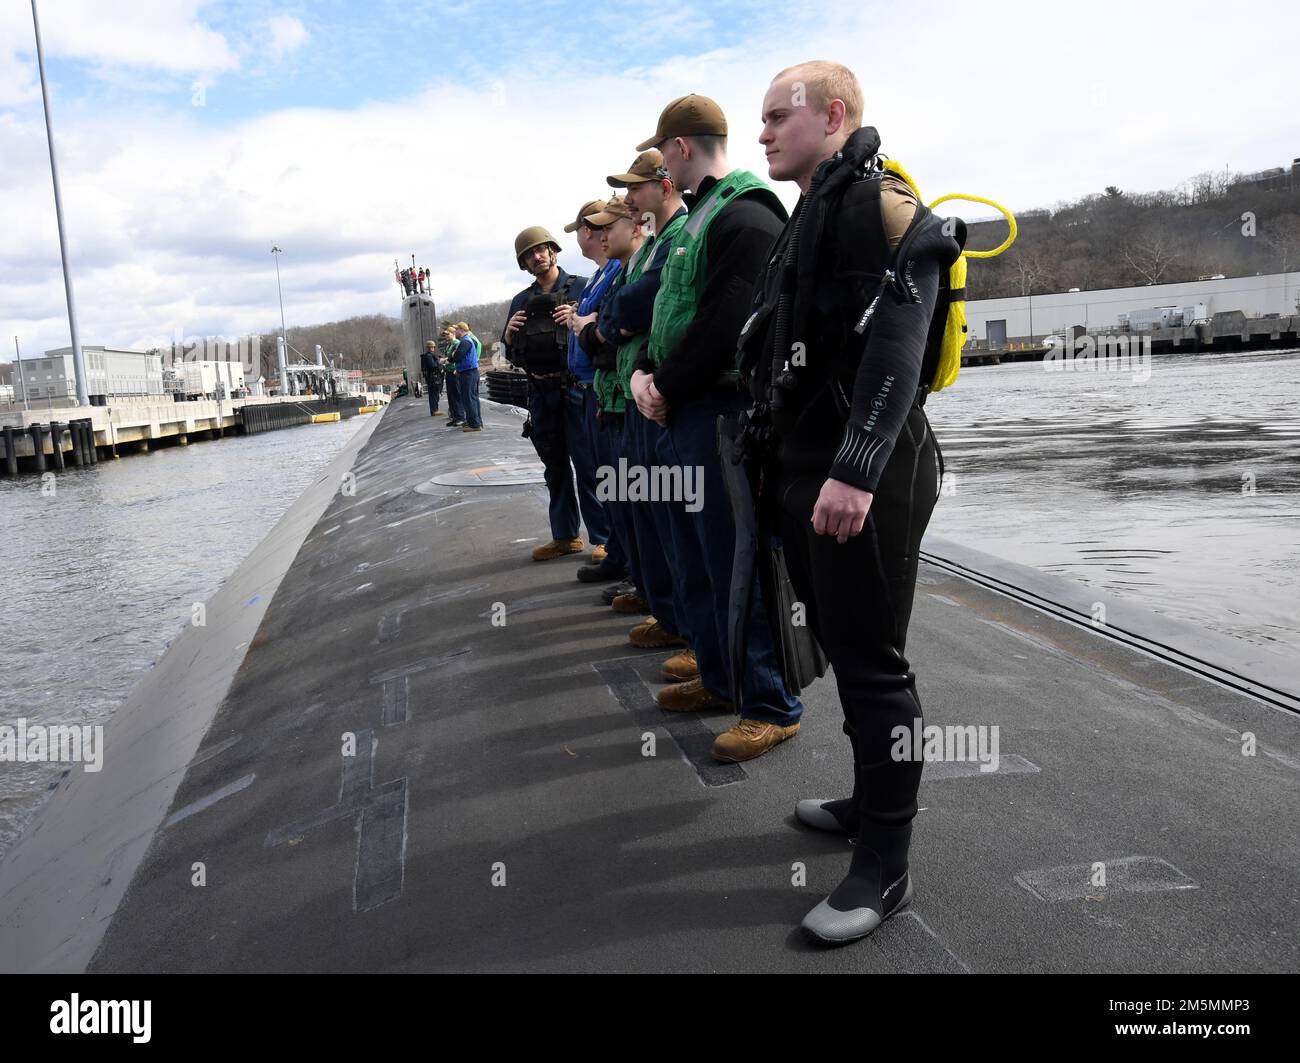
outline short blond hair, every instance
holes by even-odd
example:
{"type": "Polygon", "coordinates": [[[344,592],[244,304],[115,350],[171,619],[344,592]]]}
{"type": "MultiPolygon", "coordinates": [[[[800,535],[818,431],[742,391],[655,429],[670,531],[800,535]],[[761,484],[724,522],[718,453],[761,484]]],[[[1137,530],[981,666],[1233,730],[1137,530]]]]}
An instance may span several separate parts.
{"type": "Polygon", "coordinates": [[[831,102],[838,98],[845,106],[844,131],[851,132],[861,127],[864,107],[862,88],[855,75],[844,65],[830,61],[818,60],[801,63],[780,71],[772,80],[778,80],[788,75],[796,75],[805,87],[808,104],[819,111],[828,111],[831,102]]]}

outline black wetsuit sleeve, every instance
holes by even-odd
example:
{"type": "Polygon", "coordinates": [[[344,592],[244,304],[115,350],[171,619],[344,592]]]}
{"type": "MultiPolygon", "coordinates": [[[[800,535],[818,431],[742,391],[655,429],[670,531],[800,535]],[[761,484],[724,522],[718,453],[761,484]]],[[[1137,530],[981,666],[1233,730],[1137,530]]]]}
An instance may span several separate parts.
{"type": "Polygon", "coordinates": [[[710,224],[705,245],[707,276],[695,316],[681,339],[654,373],[655,386],[671,407],[706,394],[724,373],[735,368],[735,348],[740,329],[750,312],[755,280],[766,264],[767,254],[785,224],[766,204],[752,197],[743,197],[725,207],[710,224]]]}
{"type": "Polygon", "coordinates": [[[873,493],[916,397],[929,327],[937,299],[941,264],[936,256],[930,255],[915,260],[910,273],[919,301],[903,297],[891,286],[879,304],[856,375],[850,411],[841,446],[827,475],[832,478],[873,493]]]}

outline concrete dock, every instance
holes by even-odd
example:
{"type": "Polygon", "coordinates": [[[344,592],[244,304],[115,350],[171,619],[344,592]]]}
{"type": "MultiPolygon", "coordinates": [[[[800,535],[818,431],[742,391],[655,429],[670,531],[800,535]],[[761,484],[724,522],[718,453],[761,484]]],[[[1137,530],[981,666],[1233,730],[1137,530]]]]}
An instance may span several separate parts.
{"type": "Polygon", "coordinates": [[[851,853],[846,840],[801,829],[791,815],[797,798],[846,794],[852,776],[832,677],[808,690],[801,734],[755,762],[716,765],[707,750],[728,714],[667,715],[652,703],[660,654],[627,645],[632,618],[614,615],[574,574],[582,557],[532,563],[529,549],[548,538],[540,469],[514,409],[484,403],[484,433],[447,430],[420,399],[400,399],[370,421],[208,604],[206,627],[187,630],[145,677],[108,727],[102,773],[70,772],[29,831],[0,863],[0,969],[8,971],[314,971],[1275,972],[1300,970],[1300,715],[934,564],[923,564],[908,646],[928,724],[999,727],[999,770],[956,763],[927,764],[912,851],[915,903],[865,942],[830,951],[810,945],[798,929],[800,918],[840,880],[851,853]]]}
{"type": "MultiPolygon", "coordinates": [[[[66,428],[60,442],[62,451],[71,459],[75,445],[66,429],[69,420],[89,420],[94,447],[106,448],[115,457],[119,447],[138,452],[147,452],[151,445],[170,443],[187,444],[191,438],[220,438],[225,432],[243,430],[243,408],[289,406],[310,401],[310,396],[258,396],[233,399],[204,399],[192,401],[163,401],[161,395],[155,402],[142,399],[118,400],[112,406],[60,407],[45,408],[37,403],[31,410],[16,410],[0,413],[0,430],[12,429],[16,459],[30,459],[35,455],[36,445],[30,433],[32,426],[60,423],[66,428]]],[[[378,392],[369,392],[360,397],[366,402],[380,405],[388,401],[387,396],[378,392]]],[[[41,438],[41,448],[45,456],[54,457],[54,445],[47,431],[41,438]]]]}

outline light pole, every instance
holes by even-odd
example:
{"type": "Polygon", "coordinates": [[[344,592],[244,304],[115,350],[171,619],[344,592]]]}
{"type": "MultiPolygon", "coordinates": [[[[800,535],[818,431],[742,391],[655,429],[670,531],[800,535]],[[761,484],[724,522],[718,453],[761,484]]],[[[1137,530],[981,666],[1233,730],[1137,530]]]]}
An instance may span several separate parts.
{"type": "Polygon", "coordinates": [[[74,371],[78,404],[89,406],[89,397],[83,353],[79,338],[75,299],[70,275],[59,180],[51,120],[49,95],[47,86],[36,0],[31,0],[33,22],[46,125],[59,240],[74,363],[74,371]]]}
{"type": "Polygon", "coordinates": [[[277,245],[273,245],[271,251],[275,257],[277,280],[277,287],[282,323],[280,342],[278,346],[278,368],[280,380],[280,395],[293,393],[288,384],[287,371],[287,340],[280,273],[278,262],[278,255],[284,252],[277,245]]]}
{"type": "Polygon", "coordinates": [[[24,410],[30,410],[29,396],[25,382],[25,376],[22,365],[22,360],[19,347],[18,336],[14,335],[16,358],[16,362],[18,370],[20,385],[23,392],[23,404],[24,410]]]}

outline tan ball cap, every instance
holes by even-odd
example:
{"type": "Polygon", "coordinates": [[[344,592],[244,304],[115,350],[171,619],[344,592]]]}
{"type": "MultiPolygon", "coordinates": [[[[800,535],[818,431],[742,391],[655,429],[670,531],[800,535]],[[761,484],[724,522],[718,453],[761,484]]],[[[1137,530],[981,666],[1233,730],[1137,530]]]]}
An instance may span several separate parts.
{"type": "Polygon", "coordinates": [[[603,227],[621,219],[633,219],[624,199],[615,196],[606,203],[604,210],[588,216],[584,219],[588,224],[598,227],[603,227]]]}
{"type": "Polygon", "coordinates": [[[655,135],[637,145],[638,152],[653,147],[668,138],[693,135],[728,135],[727,122],[719,105],[708,97],[696,94],[690,94],[670,101],[661,114],[655,135]]]}
{"type": "Polygon", "coordinates": [[[620,188],[635,184],[670,178],[668,170],[664,167],[662,154],[655,148],[650,148],[639,155],[626,173],[611,175],[606,178],[607,182],[611,187],[620,188]]]}
{"type": "Polygon", "coordinates": [[[569,233],[575,232],[583,224],[585,216],[591,214],[599,212],[605,206],[605,200],[597,199],[583,203],[574,221],[564,226],[564,232],[569,233]]]}

